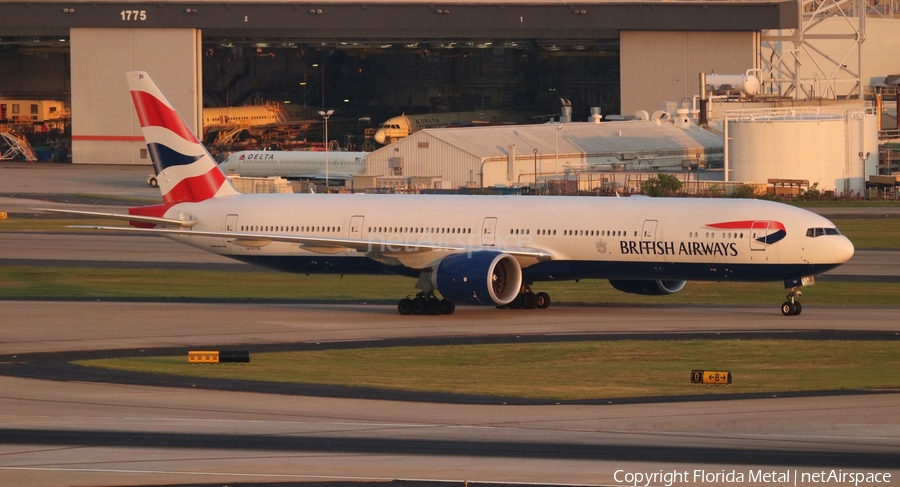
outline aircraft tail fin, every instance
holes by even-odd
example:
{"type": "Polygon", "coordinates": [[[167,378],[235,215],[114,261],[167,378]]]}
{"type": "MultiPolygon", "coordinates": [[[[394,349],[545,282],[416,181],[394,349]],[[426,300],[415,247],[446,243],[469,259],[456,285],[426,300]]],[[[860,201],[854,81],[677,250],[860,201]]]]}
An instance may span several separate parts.
{"type": "Polygon", "coordinates": [[[157,180],[165,203],[197,202],[216,197],[239,194],[233,187],[207,151],[163,94],[159,88],[145,71],[126,72],[126,76],[134,104],[154,167],[158,175],[157,180]]]}

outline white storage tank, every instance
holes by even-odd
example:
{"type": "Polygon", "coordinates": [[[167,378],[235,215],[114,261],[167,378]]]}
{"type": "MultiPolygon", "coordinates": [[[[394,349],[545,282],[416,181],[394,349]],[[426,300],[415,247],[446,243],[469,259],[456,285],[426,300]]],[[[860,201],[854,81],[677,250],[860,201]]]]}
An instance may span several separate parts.
{"type": "Polygon", "coordinates": [[[726,112],[728,141],[728,164],[731,170],[728,180],[761,183],[766,183],[768,179],[787,179],[808,180],[811,188],[815,183],[820,191],[834,191],[838,195],[856,196],[864,191],[867,174],[874,169],[873,157],[877,158],[877,133],[874,127],[874,116],[861,109],[827,112],[821,109],[770,109],[733,112],[726,112]]]}
{"type": "Polygon", "coordinates": [[[706,81],[707,86],[715,94],[731,94],[745,96],[754,96],[760,93],[761,84],[758,77],[752,74],[754,72],[761,72],[757,69],[752,69],[741,75],[717,74],[706,74],[706,81]]]}

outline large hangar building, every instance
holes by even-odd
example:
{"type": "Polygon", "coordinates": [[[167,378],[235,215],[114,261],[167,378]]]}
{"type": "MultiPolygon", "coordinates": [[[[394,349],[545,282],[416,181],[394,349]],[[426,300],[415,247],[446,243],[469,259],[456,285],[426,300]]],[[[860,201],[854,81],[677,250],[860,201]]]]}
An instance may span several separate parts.
{"type": "Polygon", "coordinates": [[[671,121],[658,119],[595,123],[587,122],[577,123],[431,129],[423,130],[372,153],[367,158],[366,177],[357,179],[370,187],[396,187],[403,190],[407,182],[415,189],[452,189],[460,187],[511,187],[534,186],[536,180],[538,189],[545,188],[567,176],[575,189],[593,190],[604,183],[599,173],[611,171],[652,172],[663,170],[683,170],[688,167],[722,165],[723,140],[720,135],[691,124],[678,127],[671,121]],[[592,173],[598,173],[594,182],[589,179],[592,173]]]}
{"type": "Polygon", "coordinates": [[[586,118],[588,107],[601,106],[605,113],[633,113],[635,109],[655,110],[663,101],[688,97],[698,92],[697,72],[741,73],[758,63],[759,33],[767,29],[789,29],[798,25],[798,3],[791,1],[695,2],[683,1],[616,2],[597,0],[569,3],[526,1],[349,1],[307,2],[272,0],[249,2],[215,0],[134,2],[99,0],[0,2],[0,94],[56,99],[61,95],[71,100],[73,163],[150,164],[122,73],[138,69],[149,72],[199,133],[203,104],[239,105],[260,96],[275,97],[315,109],[336,109],[335,131],[341,114],[352,117],[401,112],[523,107],[555,113],[560,97],[570,99],[578,115],[586,118]]]}
{"type": "Polygon", "coordinates": [[[542,115],[557,114],[560,98],[571,100],[575,119],[586,120],[589,107],[601,107],[604,114],[657,110],[667,101],[688,100],[700,93],[698,73],[738,74],[758,69],[764,85],[762,96],[789,98],[862,98],[900,70],[899,0],[826,2],[812,0],[682,1],[649,0],[638,2],[595,0],[576,2],[449,0],[440,2],[367,0],[297,1],[161,0],[142,2],[106,0],[34,0],[0,2],[0,98],[70,100],[72,163],[150,164],[122,73],[148,70],[196,132],[201,132],[203,108],[275,100],[304,108],[316,120],[318,110],[335,109],[331,134],[363,133],[361,119],[377,123],[399,114],[498,109],[524,109],[542,115]]]}

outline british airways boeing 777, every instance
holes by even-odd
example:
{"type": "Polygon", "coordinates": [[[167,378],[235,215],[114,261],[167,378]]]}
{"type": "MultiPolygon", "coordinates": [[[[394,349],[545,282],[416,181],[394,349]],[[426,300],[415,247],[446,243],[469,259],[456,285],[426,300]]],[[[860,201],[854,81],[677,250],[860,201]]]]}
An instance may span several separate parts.
{"type": "MultiPolygon", "coordinates": [[[[759,200],[500,196],[239,194],[146,72],[128,72],[128,84],[158,177],[164,203],[129,209],[129,215],[87,213],[131,222],[131,231],[161,235],[207,251],[275,269],[301,273],[362,274],[388,272],[416,278],[417,297],[400,299],[397,307],[401,314],[452,313],[457,303],[516,308],[545,308],[551,303],[548,293],[532,291],[540,282],[591,278],[608,279],[614,288],[629,293],[661,295],[679,292],[687,281],[783,281],[789,295],[781,307],[783,315],[799,315],[798,288],[812,281],[811,276],[833,269],[851,258],[855,247],[829,220],[800,208],[759,200]]],[[[118,230],[122,227],[93,227],[118,230]]]]}

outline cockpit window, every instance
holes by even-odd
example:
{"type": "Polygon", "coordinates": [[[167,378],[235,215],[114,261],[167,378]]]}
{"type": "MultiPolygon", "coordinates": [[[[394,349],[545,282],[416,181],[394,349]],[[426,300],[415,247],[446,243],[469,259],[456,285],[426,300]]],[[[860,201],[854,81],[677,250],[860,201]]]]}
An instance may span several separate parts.
{"type": "Polygon", "coordinates": [[[830,228],[826,227],[824,228],[809,228],[806,233],[806,236],[815,238],[816,237],[828,235],[841,235],[840,231],[836,228],[830,228]]]}

